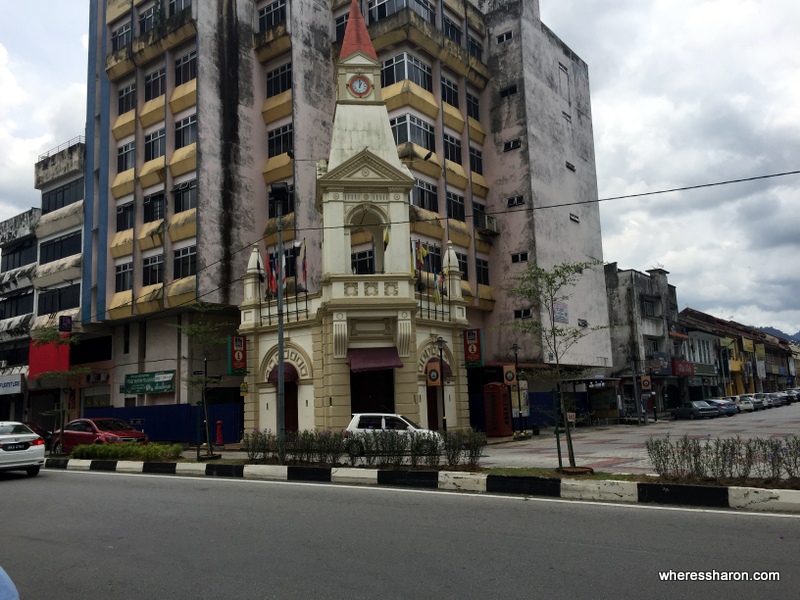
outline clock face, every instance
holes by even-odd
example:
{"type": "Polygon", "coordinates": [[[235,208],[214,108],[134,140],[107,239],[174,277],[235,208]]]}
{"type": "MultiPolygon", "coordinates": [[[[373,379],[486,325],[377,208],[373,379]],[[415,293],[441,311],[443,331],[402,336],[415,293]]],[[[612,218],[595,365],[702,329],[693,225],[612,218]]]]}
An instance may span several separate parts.
{"type": "Polygon", "coordinates": [[[349,86],[350,92],[359,97],[363,97],[369,93],[371,89],[371,84],[368,78],[362,75],[356,75],[350,79],[349,86]]]}

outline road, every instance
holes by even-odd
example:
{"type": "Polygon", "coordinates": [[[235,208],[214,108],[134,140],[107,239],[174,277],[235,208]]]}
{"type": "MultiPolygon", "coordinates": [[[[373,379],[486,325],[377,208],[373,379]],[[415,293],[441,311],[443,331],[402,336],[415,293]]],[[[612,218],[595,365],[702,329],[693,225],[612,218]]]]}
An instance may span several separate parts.
{"type": "MultiPolygon", "coordinates": [[[[787,406],[727,417],[698,420],[661,420],[647,425],[614,425],[595,427],[580,427],[574,430],[573,439],[577,465],[592,467],[597,471],[617,473],[652,473],[653,469],[645,448],[645,441],[651,437],[661,438],[668,435],[674,440],[686,435],[693,437],[733,437],[740,436],[745,439],[752,437],[784,437],[800,433],[800,402],[787,406]]],[[[554,468],[559,466],[555,437],[550,429],[528,440],[523,440],[487,446],[480,464],[486,467],[531,467],[554,468]]],[[[562,456],[564,464],[568,464],[565,438],[561,435],[562,456]]]]}
{"type": "Polygon", "coordinates": [[[167,598],[177,599],[277,598],[281,599],[534,598],[562,599],[603,598],[771,599],[796,597],[800,578],[800,518],[793,516],[610,505],[552,500],[320,484],[299,484],[221,479],[56,471],[46,470],[35,479],[15,474],[0,474],[3,493],[0,563],[15,581],[24,600],[45,598],[62,600],[167,598]],[[779,571],[780,582],[661,582],[658,570],[779,571]]]}

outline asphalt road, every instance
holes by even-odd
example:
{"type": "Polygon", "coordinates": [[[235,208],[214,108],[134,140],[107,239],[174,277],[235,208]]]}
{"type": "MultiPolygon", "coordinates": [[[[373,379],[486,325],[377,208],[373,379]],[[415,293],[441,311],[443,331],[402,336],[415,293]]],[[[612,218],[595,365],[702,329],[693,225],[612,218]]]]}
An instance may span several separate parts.
{"type": "Polygon", "coordinates": [[[559,599],[604,598],[770,599],[797,597],[800,580],[800,518],[793,516],[610,505],[552,500],[319,484],[298,484],[202,478],[52,471],[44,471],[36,478],[0,473],[2,532],[0,539],[0,563],[16,583],[23,600],[258,598],[382,598],[538,598],[559,599]],[[780,582],[659,581],[659,570],[778,571],[780,582]]]}

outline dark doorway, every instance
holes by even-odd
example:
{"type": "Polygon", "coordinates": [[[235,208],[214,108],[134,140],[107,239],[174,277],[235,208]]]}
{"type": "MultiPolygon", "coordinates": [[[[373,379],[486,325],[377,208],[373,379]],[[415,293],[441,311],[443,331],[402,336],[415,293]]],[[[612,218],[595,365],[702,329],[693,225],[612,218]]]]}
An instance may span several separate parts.
{"type": "Polygon", "coordinates": [[[284,418],[285,430],[289,432],[294,432],[299,431],[298,400],[298,388],[296,382],[285,382],[284,387],[284,418]]]}
{"type": "Polygon", "coordinates": [[[428,386],[426,395],[427,399],[427,417],[428,421],[427,428],[431,430],[438,431],[440,428],[439,413],[439,408],[441,400],[441,388],[437,386],[428,386]]]}
{"type": "Polygon", "coordinates": [[[350,378],[351,398],[351,412],[356,413],[373,412],[394,413],[395,409],[394,396],[394,381],[392,369],[358,372],[351,372],[350,378]]]}

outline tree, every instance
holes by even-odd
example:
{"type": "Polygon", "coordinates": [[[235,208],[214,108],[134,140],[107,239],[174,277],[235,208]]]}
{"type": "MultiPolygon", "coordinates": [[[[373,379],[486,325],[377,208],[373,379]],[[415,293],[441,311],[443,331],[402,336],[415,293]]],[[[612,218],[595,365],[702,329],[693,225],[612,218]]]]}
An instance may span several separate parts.
{"type": "MultiPolygon", "coordinates": [[[[562,422],[566,435],[570,467],[576,467],[575,458],[567,414],[565,392],[562,384],[566,377],[576,375],[576,370],[574,366],[564,364],[564,357],[582,338],[606,326],[577,327],[561,321],[562,307],[573,295],[574,287],[585,271],[602,264],[598,261],[574,263],[562,263],[547,271],[532,262],[519,276],[513,278],[513,284],[508,290],[510,295],[524,300],[532,306],[534,313],[540,318],[533,320],[515,320],[511,325],[522,332],[534,335],[539,339],[543,349],[555,364],[555,371],[562,422]]],[[[584,370],[578,367],[579,372],[584,370]]]]}

